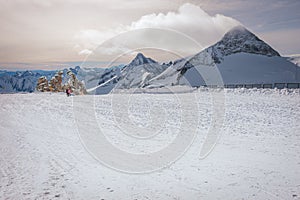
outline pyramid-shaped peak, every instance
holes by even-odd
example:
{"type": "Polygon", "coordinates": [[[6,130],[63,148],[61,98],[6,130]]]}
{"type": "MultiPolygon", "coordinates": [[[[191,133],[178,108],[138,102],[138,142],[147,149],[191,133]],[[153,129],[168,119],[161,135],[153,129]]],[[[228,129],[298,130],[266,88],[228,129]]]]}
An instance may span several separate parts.
{"type": "Polygon", "coordinates": [[[136,56],[136,58],[146,58],[142,53],[138,53],[136,56]]]}
{"type": "Polygon", "coordinates": [[[244,33],[242,32],[247,33],[251,33],[247,28],[241,25],[237,25],[239,26],[236,26],[229,30],[228,33],[233,32],[231,33],[237,32],[244,33]]]}
{"type": "Polygon", "coordinates": [[[207,48],[212,50],[214,55],[213,56],[214,60],[218,63],[225,56],[237,53],[247,53],[264,55],[269,56],[280,56],[280,54],[270,46],[262,40],[260,39],[254,34],[244,27],[240,25],[229,30],[219,42],[209,48],[207,48]]]}
{"type": "Polygon", "coordinates": [[[235,27],[234,27],[227,32],[224,36],[222,40],[239,39],[243,39],[247,40],[251,39],[260,40],[260,39],[247,29],[244,26],[240,25],[235,27]]]}
{"type": "Polygon", "coordinates": [[[146,57],[141,53],[138,53],[136,56],[131,62],[128,66],[136,66],[146,64],[153,63],[157,63],[157,62],[150,58],[146,57]]]}

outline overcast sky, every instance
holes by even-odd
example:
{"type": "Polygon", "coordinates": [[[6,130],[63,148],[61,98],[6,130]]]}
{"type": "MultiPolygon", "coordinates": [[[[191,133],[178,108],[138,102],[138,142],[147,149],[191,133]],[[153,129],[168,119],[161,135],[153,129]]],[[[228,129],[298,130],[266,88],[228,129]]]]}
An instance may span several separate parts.
{"type": "Polygon", "coordinates": [[[0,0],[0,60],[1,68],[25,67],[34,66],[38,68],[46,68],[52,64],[58,65],[70,62],[79,62],[83,60],[109,62],[113,60],[120,62],[127,62],[138,51],[142,51],[157,60],[164,61],[180,56],[186,56],[200,51],[204,48],[218,41],[226,31],[240,23],[269,44],[283,55],[300,53],[300,0],[294,0],[171,0],[63,0],[0,0]],[[119,56],[125,54],[129,56],[119,56]]]}

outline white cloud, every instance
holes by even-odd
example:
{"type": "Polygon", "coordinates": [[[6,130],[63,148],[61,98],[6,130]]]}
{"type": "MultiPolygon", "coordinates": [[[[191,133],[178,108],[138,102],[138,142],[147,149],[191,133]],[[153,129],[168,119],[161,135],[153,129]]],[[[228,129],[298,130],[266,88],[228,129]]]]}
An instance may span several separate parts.
{"type": "Polygon", "coordinates": [[[115,29],[109,29],[104,31],[96,30],[84,30],[78,33],[74,38],[79,46],[83,49],[93,49],[105,41],[106,48],[111,48],[106,50],[102,47],[102,53],[106,53],[111,54],[115,52],[124,50],[146,47],[156,47],[161,49],[165,49],[186,55],[199,52],[203,48],[209,46],[217,41],[230,29],[235,26],[240,24],[237,20],[218,14],[214,16],[211,16],[199,7],[190,3],[186,3],[179,7],[178,11],[174,12],[144,15],[138,20],[133,22],[127,26],[120,26],[115,29]],[[201,45],[191,44],[192,39],[201,45]],[[108,42],[109,38],[113,38],[108,42]]]}
{"type": "Polygon", "coordinates": [[[190,3],[186,3],[181,6],[177,12],[169,12],[166,14],[158,13],[160,14],[154,14],[146,15],[142,17],[137,21],[132,23],[130,28],[133,30],[141,28],[165,28],[178,31],[182,33],[186,34],[193,38],[201,44],[205,46],[209,45],[218,40],[227,31],[231,28],[239,24],[238,20],[218,14],[214,16],[211,16],[199,7],[190,3]]]}
{"type": "Polygon", "coordinates": [[[89,55],[93,53],[94,52],[88,49],[84,49],[82,50],[77,54],[82,55],[89,55]]]}

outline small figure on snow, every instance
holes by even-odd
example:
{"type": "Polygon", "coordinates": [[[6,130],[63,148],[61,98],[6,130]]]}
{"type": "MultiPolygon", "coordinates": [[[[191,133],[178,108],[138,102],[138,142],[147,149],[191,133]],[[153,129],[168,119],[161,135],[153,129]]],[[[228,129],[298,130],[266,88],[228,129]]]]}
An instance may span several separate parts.
{"type": "Polygon", "coordinates": [[[67,96],[69,97],[71,94],[71,89],[69,88],[67,88],[66,91],[67,96]]]}

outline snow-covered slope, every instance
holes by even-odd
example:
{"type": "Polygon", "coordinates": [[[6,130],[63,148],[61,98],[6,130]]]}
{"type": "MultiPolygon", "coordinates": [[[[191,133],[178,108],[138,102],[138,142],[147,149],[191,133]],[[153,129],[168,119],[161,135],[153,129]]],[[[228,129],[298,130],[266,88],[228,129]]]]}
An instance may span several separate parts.
{"type": "Polygon", "coordinates": [[[182,59],[174,62],[174,64],[164,72],[150,81],[150,87],[156,87],[162,85],[170,85],[185,84],[193,86],[212,85],[227,84],[236,84],[279,83],[300,82],[300,72],[298,67],[287,59],[280,56],[279,53],[244,27],[238,26],[227,32],[220,41],[197,54],[188,58],[182,59]],[[218,72],[223,80],[221,81],[218,80],[218,72]]]}
{"type": "Polygon", "coordinates": [[[124,65],[120,65],[118,66],[105,69],[103,73],[99,76],[96,77],[97,83],[100,87],[99,87],[95,90],[94,94],[106,94],[110,92],[116,85],[120,78],[122,69],[124,68],[124,65]]]}
{"type": "Polygon", "coordinates": [[[260,84],[289,83],[300,82],[300,72],[299,68],[289,61],[282,57],[268,57],[263,55],[244,53],[239,53],[230,55],[224,57],[222,63],[218,64],[217,63],[215,67],[202,65],[196,63],[194,67],[188,69],[184,74],[184,78],[180,79],[180,84],[187,84],[193,86],[205,85],[205,84],[209,83],[209,85],[218,85],[218,82],[212,79],[216,76],[215,75],[216,71],[220,72],[222,78],[223,84],[260,84]]]}
{"type": "Polygon", "coordinates": [[[122,65],[113,67],[109,68],[81,68],[81,71],[80,69],[77,76],[80,80],[84,80],[85,83],[87,88],[91,88],[96,86],[101,83],[106,81],[109,77],[119,73],[122,68],[122,65]],[[100,78],[100,83],[99,81],[100,78]]]}
{"type": "MultiPolygon", "coordinates": [[[[69,98],[62,94],[36,93],[24,95],[18,94],[13,95],[5,94],[0,96],[0,200],[42,199],[63,200],[67,199],[78,200],[137,200],[167,200],[254,199],[262,200],[273,199],[295,200],[300,198],[299,178],[300,174],[300,123],[299,90],[289,91],[244,89],[226,90],[226,107],[220,137],[213,151],[204,159],[199,159],[200,151],[208,132],[212,127],[213,107],[212,96],[217,94],[217,90],[207,89],[200,89],[192,93],[171,95],[167,94],[155,95],[151,94],[87,96],[77,96],[69,98]],[[104,139],[117,148],[129,154],[147,156],[152,152],[166,150],[174,140],[174,137],[195,133],[195,138],[182,157],[167,167],[152,173],[134,174],[118,172],[114,166],[108,167],[94,157],[83,144],[78,132],[78,125],[85,126],[85,131],[88,135],[91,130],[90,123],[94,116],[99,129],[98,135],[105,135],[104,139]],[[145,130],[152,126],[154,135],[143,139],[137,138],[139,131],[127,133],[133,126],[137,130],[145,130]],[[74,102],[86,117],[74,118],[74,102]],[[156,118],[161,119],[158,128],[153,126],[153,111],[156,118]],[[95,109],[93,113],[89,115],[87,103],[95,109]],[[198,122],[196,129],[183,124],[192,124],[198,122]],[[194,105],[196,102],[196,108],[181,105],[194,105]],[[119,104],[127,109],[118,109],[119,104]]],[[[116,155],[104,148],[101,153],[115,159],[116,155]]],[[[134,161],[129,157],[124,156],[124,164],[130,167],[134,161]]],[[[158,154],[157,161],[161,160],[158,154]]],[[[142,162],[137,166],[143,166],[142,162]]]]}
{"type": "Polygon", "coordinates": [[[180,77],[183,75],[184,70],[182,70],[182,69],[187,61],[188,58],[184,58],[186,59],[180,59],[173,62],[172,65],[168,66],[169,67],[162,72],[162,73],[157,76],[156,76],[149,80],[147,87],[149,88],[156,87],[161,87],[174,85],[178,85],[180,77]]]}
{"type": "Polygon", "coordinates": [[[287,56],[287,59],[291,62],[295,64],[300,67],[300,54],[293,54],[295,55],[291,55],[287,56]]]}

